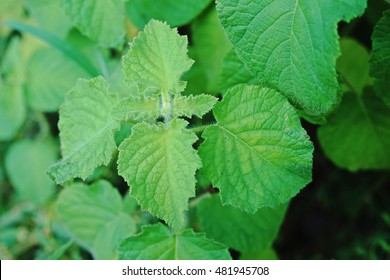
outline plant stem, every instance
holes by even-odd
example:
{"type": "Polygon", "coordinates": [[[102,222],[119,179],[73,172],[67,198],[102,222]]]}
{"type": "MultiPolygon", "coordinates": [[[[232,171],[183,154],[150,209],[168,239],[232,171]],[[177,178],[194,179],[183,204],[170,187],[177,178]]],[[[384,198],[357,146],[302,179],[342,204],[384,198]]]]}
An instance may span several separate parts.
{"type": "Polygon", "coordinates": [[[189,202],[189,208],[192,208],[197,206],[197,204],[199,204],[202,200],[206,198],[211,197],[211,193],[207,192],[204,193],[196,197],[189,202]]]}

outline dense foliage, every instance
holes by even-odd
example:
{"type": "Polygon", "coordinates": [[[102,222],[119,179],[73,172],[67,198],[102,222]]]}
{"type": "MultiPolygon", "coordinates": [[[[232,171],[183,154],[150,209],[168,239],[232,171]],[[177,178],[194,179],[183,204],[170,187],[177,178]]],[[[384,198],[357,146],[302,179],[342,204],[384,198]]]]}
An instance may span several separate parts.
{"type": "Polygon", "coordinates": [[[173,259],[390,258],[390,91],[390,5],[384,1],[348,0],[315,1],[309,0],[185,0],[166,1],[132,0],[1,0],[0,8],[0,259],[173,259]]]}

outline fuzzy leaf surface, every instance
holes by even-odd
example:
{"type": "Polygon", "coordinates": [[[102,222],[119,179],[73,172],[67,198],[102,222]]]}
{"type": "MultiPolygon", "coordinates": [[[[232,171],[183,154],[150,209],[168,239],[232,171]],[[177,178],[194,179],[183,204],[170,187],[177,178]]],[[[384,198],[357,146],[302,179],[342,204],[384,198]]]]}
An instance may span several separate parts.
{"type": "Polygon", "coordinates": [[[386,104],[390,106],[390,9],[384,13],[384,14],[375,27],[372,37],[373,44],[371,57],[370,64],[370,73],[374,79],[374,87],[377,93],[385,100],[386,104]]]}
{"type": "Polygon", "coordinates": [[[269,248],[276,237],[277,233],[282,222],[288,205],[283,205],[276,208],[262,208],[253,214],[247,213],[228,205],[223,206],[218,195],[214,195],[204,199],[197,205],[197,213],[202,231],[206,233],[207,237],[227,245],[232,248],[241,252],[259,252],[269,248]]]}
{"type": "Polygon", "coordinates": [[[91,175],[95,168],[101,165],[106,165],[111,161],[112,154],[116,147],[114,136],[114,131],[119,130],[119,124],[111,115],[112,107],[117,103],[117,97],[109,92],[108,85],[102,77],[98,77],[90,80],[84,80],[80,79],[75,86],[66,94],[65,101],[60,108],[60,117],[59,124],[61,144],[61,148],[63,159],[49,169],[49,173],[55,180],[59,184],[76,177],[84,179],[91,175]]]}
{"type": "Polygon", "coordinates": [[[368,89],[360,96],[350,93],[344,95],[342,102],[335,112],[330,115],[326,124],[320,127],[318,131],[318,135],[320,143],[326,154],[334,163],[340,167],[355,171],[362,169],[385,169],[390,168],[390,108],[384,104],[382,100],[371,90],[368,89]]]}
{"type": "Polygon", "coordinates": [[[156,119],[160,113],[159,102],[159,98],[156,96],[147,97],[143,96],[135,97],[136,96],[131,96],[120,100],[114,107],[112,111],[112,115],[119,121],[126,121],[130,119],[139,121],[156,119]]]}
{"type": "Polygon", "coordinates": [[[210,179],[215,187],[219,188],[222,202],[252,213],[256,212],[260,207],[275,207],[288,201],[311,181],[312,156],[313,146],[301,125],[298,115],[284,96],[274,90],[252,85],[238,85],[228,90],[221,102],[217,104],[213,110],[217,123],[207,128],[201,136],[206,140],[200,145],[199,153],[204,167],[203,171],[210,179]]]}
{"type": "Polygon", "coordinates": [[[188,198],[195,196],[195,171],[202,166],[196,151],[191,146],[197,139],[196,135],[192,132],[185,129],[187,122],[180,119],[175,119],[166,126],[159,124],[158,126],[140,123],[132,127],[132,135],[119,146],[118,169],[118,173],[126,180],[130,187],[130,193],[138,202],[143,209],[148,211],[159,218],[163,219],[171,226],[176,229],[182,228],[184,221],[184,211],[188,209],[188,198]]]}
{"type": "Polygon", "coordinates": [[[105,47],[116,47],[123,43],[125,32],[124,22],[125,18],[124,7],[125,9],[125,0],[98,0],[100,1],[92,0],[61,0],[61,3],[67,15],[78,29],[85,35],[105,47]]]}
{"type": "Polygon", "coordinates": [[[185,96],[176,96],[173,101],[173,112],[174,116],[181,116],[192,117],[192,115],[197,115],[195,116],[201,117],[212,109],[217,101],[217,98],[206,94],[202,94],[194,96],[193,95],[185,96]]]}
{"type": "Polygon", "coordinates": [[[60,220],[66,227],[72,237],[81,245],[90,251],[95,259],[112,259],[116,257],[115,250],[121,240],[135,233],[136,229],[135,223],[131,217],[123,211],[123,202],[119,193],[109,182],[101,180],[89,186],[78,183],[64,189],[60,194],[56,203],[56,208],[60,220]]]}
{"type": "Polygon", "coordinates": [[[178,34],[177,29],[172,29],[165,23],[154,20],[152,20],[145,27],[143,32],[140,32],[131,45],[129,52],[122,59],[125,80],[130,86],[137,85],[141,92],[150,87],[166,92],[170,91],[172,94],[180,92],[184,89],[184,82],[180,82],[180,78],[184,72],[188,70],[194,62],[187,57],[187,38],[178,34]]]}
{"type": "Polygon", "coordinates": [[[327,112],[338,102],[338,82],[336,78],[336,60],[340,53],[337,32],[337,23],[342,20],[347,21],[362,14],[366,6],[366,0],[313,1],[309,0],[269,0],[259,1],[237,0],[219,0],[217,7],[220,19],[235,50],[248,69],[260,82],[278,90],[297,106],[311,115],[319,115],[327,112]]]}
{"type": "Polygon", "coordinates": [[[161,224],[156,224],[149,226],[144,226],[140,234],[126,239],[119,245],[119,258],[123,260],[211,260],[226,260],[231,258],[226,246],[217,242],[206,238],[204,234],[194,233],[192,229],[187,229],[178,233],[171,233],[166,227],[161,224]]]}
{"type": "Polygon", "coordinates": [[[190,22],[190,21],[196,17],[207,7],[211,0],[188,0],[184,1],[170,0],[131,0],[126,3],[127,14],[133,23],[141,30],[151,19],[155,19],[165,21],[172,26],[180,26],[190,22]]]}

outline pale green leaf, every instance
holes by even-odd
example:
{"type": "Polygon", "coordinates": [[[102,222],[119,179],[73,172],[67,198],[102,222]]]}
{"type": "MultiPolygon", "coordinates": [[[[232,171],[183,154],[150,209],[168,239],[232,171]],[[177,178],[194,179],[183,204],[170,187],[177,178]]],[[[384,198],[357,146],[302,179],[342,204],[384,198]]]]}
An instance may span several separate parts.
{"type": "Polygon", "coordinates": [[[204,199],[197,205],[197,213],[202,231],[206,233],[207,237],[227,245],[232,248],[242,252],[258,252],[269,248],[276,237],[280,226],[283,220],[286,211],[287,205],[283,205],[277,208],[262,208],[253,214],[247,213],[228,205],[222,206],[220,199],[218,195],[214,195],[204,199]]]}
{"type": "Polygon", "coordinates": [[[240,254],[240,260],[278,260],[278,257],[276,251],[270,248],[257,252],[240,254]]]}
{"type": "Polygon", "coordinates": [[[65,101],[60,108],[60,117],[59,124],[61,144],[61,148],[63,159],[49,169],[49,172],[54,178],[58,184],[77,177],[84,179],[91,175],[95,168],[101,165],[107,165],[110,161],[113,153],[116,148],[114,136],[114,131],[119,129],[119,123],[111,117],[111,113],[112,107],[117,103],[117,97],[109,92],[107,82],[101,77],[88,80],[80,79],[75,86],[66,94],[65,101]]]}
{"type": "Polygon", "coordinates": [[[28,64],[27,71],[27,83],[26,85],[27,101],[34,110],[48,112],[52,112],[57,111],[59,107],[64,100],[65,93],[74,85],[78,78],[88,78],[89,74],[76,63],[54,48],[42,48],[33,54],[28,64]]]}
{"type": "Polygon", "coordinates": [[[123,202],[121,197],[117,190],[107,181],[99,181],[90,186],[78,183],[65,188],[60,194],[56,203],[57,212],[60,220],[65,226],[73,238],[81,245],[90,251],[95,259],[112,259],[116,257],[116,248],[120,241],[129,236],[133,235],[136,229],[135,223],[131,217],[123,211],[123,202]]]}
{"type": "Polygon", "coordinates": [[[5,140],[11,140],[15,135],[25,120],[26,112],[24,102],[22,85],[24,81],[24,70],[21,58],[20,42],[19,39],[13,39],[10,43],[3,58],[2,57],[0,68],[1,75],[0,80],[0,141],[5,140]]]}
{"type": "Polygon", "coordinates": [[[109,47],[117,47],[123,43],[125,32],[125,0],[98,0],[100,1],[92,0],[61,0],[61,3],[66,13],[76,27],[85,35],[101,44],[102,46],[109,47]]]}
{"type": "Polygon", "coordinates": [[[112,113],[113,117],[120,121],[135,120],[140,121],[157,119],[160,113],[159,98],[156,96],[147,97],[143,96],[135,97],[132,96],[119,100],[117,104],[113,107],[112,113]]]}
{"type": "Polygon", "coordinates": [[[172,26],[180,26],[188,23],[197,16],[207,7],[211,0],[188,0],[184,1],[170,0],[132,0],[127,2],[126,7],[127,13],[132,22],[139,28],[142,29],[151,19],[155,19],[165,21],[172,26]]]}
{"type": "Polygon", "coordinates": [[[29,140],[25,139],[13,143],[6,153],[5,160],[5,165],[7,173],[12,185],[21,197],[34,203],[39,204],[47,202],[53,194],[55,190],[55,186],[46,173],[47,168],[57,160],[57,146],[52,139],[42,140],[29,140]]]}
{"type": "Polygon", "coordinates": [[[346,94],[337,110],[328,117],[328,123],[318,129],[318,135],[320,143],[325,153],[334,163],[340,167],[355,171],[361,169],[383,169],[390,168],[390,108],[385,105],[382,100],[373,93],[369,88],[361,97],[354,94],[346,94]]]}
{"type": "Polygon", "coordinates": [[[195,116],[201,117],[212,109],[217,101],[217,98],[209,95],[201,94],[202,95],[178,96],[174,97],[173,104],[173,116],[181,116],[192,117],[192,115],[197,115],[195,116]]]}
{"type": "Polygon", "coordinates": [[[390,106],[390,9],[384,13],[384,14],[375,27],[372,37],[373,44],[372,47],[372,53],[370,63],[370,73],[374,80],[374,88],[377,93],[385,100],[386,104],[390,106]]]}
{"type": "Polygon", "coordinates": [[[191,26],[192,30],[192,39],[193,43],[192,45],[193,49],[196,54],[196,60],[195,64],[199,64],[199,65],[205,73],[206,79],[201,82],[206,84],[207,93],[217,93],[220,91],[219,86],[219,81],[222,70],[223,61],[225,56],[231,48],[231,45],[227,38],[225,33],[218,19],[214,5],[213,8],[209,10],[201,16],[195,20],[191,26]]]}
{"type": "Polygon", "coordinates": [[[338,101],[338,84],[336,73],[336,60],[340,53],[337,32],[337,23],[342,20],[347,21],[362,14],[366,6],[366,0],[313,1],[309,0],[270,0],[258,1],[236,0],[219,0],[217,7],[220,19],[239,58],[244,62],[248,69],[260,82],[268,85],[278,90],[297,106],[312,115],[319,115],[328,112],[338,101]]]}
{"type": "Polygon", "coordinates": [[[223,94],[230,88],[238,84],[244,83],[249,84],[259,84],[259,82],[247,69],[243,62],[241,61],[232,49],[225,57],[223,62],[223,66],[222,73],[220,79],[220,88],[223,94]]]}
{"type": "MultiPolygon", "coordinates": [[[[24,0],[1,0],[0,3],[0,22],[3,22],[10,19],[15,20],[20,20],[24,18],[24,9],[23,4],[24,0]]],[[[8,26],[1,24],[0,25],[0,35],[2,35],[6,34],[10,31],[8,26]]]]}
{"type": "Polygon", "coordinates": [[[168,224],[176,229],[181,228],[184,224],[184,211],[188,209],[188,198],[195,196],[195,171],[202,166],[196,151],[191,146],[197,139],[196,135],[192,132],[185,129],[187,122],[180,119],[174,119],[168,125],[158,124],[157,126],[144,123],[139,123],[133,127],[131,136],[121,144],[119,148],[118,167],[118,173],[126,180],[130,187],[130,193],[138,202],[143,209],[148,211],[159,218],[164,219],[168,224]]]}
{"type": "Polygon", "coordinates": [[[60,0],[25,0],[26,5],[31,14],[32,17],[37,20],[40,26],[51,33],[55,33],[58,37],[64,38],[68,32],[72,27],[70,20],[66,16],[64,11],[60,5],[60,0]]]}
{"type": "Polygon", "coordinates": [[[364,87],[372,84],[371,78],[369,75],[369,53],[365,47],[358,42],[352,39],[348,38],[342,38],[340,41],[341,56],[337,59],[337,69],[340,73],[344,82],[343,91],[346,92],[353,90],[355,93],[362,94],[364,87]]]}
{"type": "Polygon", "coordinates": [[[140,32],[131,45],[129,52],[123,58],[123,65],[125,81],[131,86],[136,84],[142,93],[148,87],[156,88],[165,92],[169,91],[173,94],[180,92],[184,89],[185,83],[180,81],[182,74],[190,68],[193,62],[187,55],[187,38],[178,34],[176,29],[172,29],[165,23],[152,20],[145,28],[143,32],[140,32]]]}
{"type": "Polygon", "coordinates": [[[140,234],[126,239],[119,245],[119,258],[123,260],[224,260],[231,259],[226,246],[206,238],[204,234],[194,233],[191,228],[178,233],[171,233],[166,227],[161,224],[156,224],[149,226],[144,226],[140,234]]]}
{"type": "Polygon", "coordinates": [[[288,201],[311,181],[312,156],[313,146],[301,125],[297,113],[284,96],[274,90],[252,85],[238,85],[228,90],[221,102],[217,104],[213,110],[217,123],[207,128],[202,135],[205,140],[200,146],[199,151],[204,167],[203,171],[211,180],[214,186],[220,189],[221,198],[224,205],[230,205],[252,213],[265,206],[274,207],[288,201]]]}

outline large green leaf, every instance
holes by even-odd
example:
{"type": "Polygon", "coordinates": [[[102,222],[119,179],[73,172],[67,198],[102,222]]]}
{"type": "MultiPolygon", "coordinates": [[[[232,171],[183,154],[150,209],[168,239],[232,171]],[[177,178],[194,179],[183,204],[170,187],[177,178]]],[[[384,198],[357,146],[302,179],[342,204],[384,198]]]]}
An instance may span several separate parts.
{"type": "Polygon", "coordinates": [[[372,37],[373,44],[372,49],[372,54],[370,62],[370,73],[374,79],[374,87],[377,93],[384,99],[386,103],[390,106],[390,9],[384,13],[384,15],[380,20],[375,27],[372,37]]]}
{"type": "Polygon", "coordinates": [[[338,45],[337,24],[341,20],[348,21],[357,16],[362,14],[366,6],[366,0],[315,1],[311,0],[269,0],[259,1],[237,0],[218,0],[217,9],[222,23],[239,57],[245,64],[250,72],[262,82],[280,91],[297,106],[312,115],[319,115],[327,112],[338,102],[338,83],[336,77],[336,60],[340,52],[338,45]]]}
{"type": "Polygon", "coordinates": [[[178,233],[170,233],[168,229],[161,224],[155,224],[157,225],[144,226],[140,234],[126,239],[119,245],[119,258],[123,260],[212,260],[225,260],[230,259],[230,256],[226,246],[206,238],[204,234],[194,233],[191,228],[178,233]]]}
{"type": "Polygon", "coordinates": [[[207,7],[211,0],[188,0],[184,1],[170,0],[132,0],[127,2],[126,7],[128,16],[131,20],[138,28],[142,29],[151,19],[155,19],[165,21],[172,26],[180,26],[188,23],[197,16],[207,7]]]}
{"type": "Polygon", "coordinates": [[[106,47],[117,47],[122,44],[124,40],[125,30],[124,24],[125,22],[125,0],[98,0],[100,1],[92,0],[61,0],[61,3],[66,13],[76,27],[85,35],[106,47]]]}
{"type": "Polygon", "coordinates": [[[372,84],[371,78],[369,75],[369,53],[365,47],[356,41],[352,39],[348,38],[342,38],[340,41],[341,55],[337,61],[337,69],[342,76],[343,84],[343,91],[346,92],[353,90],[355,93],[360,94],[362,93],[365,86],[372,84]]]}
{"type": "Polygon", "coordinates": [[[222,93],[224,93],[230,88],[238,84],[244,83],[249,84],[259,84],[259,82],[247,69],[243,62],[241,61],[232,49],[225,57],[223,63],[222,73],[219,82],[222,93]]]}
{"type": "Polygon", "coordinates": [[[202,231],[204,231],[208,237],[223,243],[234,249],[244,252],[260,252],[270,247],[276,236],[280,226],[283,220],[287,205],[283,205],[277,208],[263,208],[252,214],[247,213],[228,205],[223,206],[218,195],[214,195],[204,199],[197,205],[197,212],[202,231]]]}
{"type": "Polygon", "coordinates": [[[29,140],[25,139],[13,143],[10,147],[6,154],[5,161],[5,165],[8,176],[13,186],[22,198],[34,202],[32,203],[40,204],[46,202],[53,194],[55,190],[55,186],[46,173],[47,168],[57,160],[57,147],[52,139],[42,140],[29,140]]]}
{"type": "Polygon", "coordinates": [[[187,53],[187,39],[183,36],[179,36],[176,29],[172,29],[165,23],[153,20],[145,28],[134,40],[128,53],[124,56],[122,61],[123,65],[125,81],[131,86],[136,84],[142,92],[147,88],[151,87],[166,92],[170,91],[173,94],[180,92],[184,89],[185,83],[180,81],[181,75],[191,67],[193,61],[188,58],[187,53]]]}
{"type": "Polygon", "coordinates": [[[64,38],[72,27],[70,20],[66,16],[64,11],[61,7],[60,2],[62,0],[25,0],[26,5],[32,16],[39,24],[42,27],[49,32],[54,33],[59,37],[64,38]]]}
{"type": "Polygon", "coordinates": [[[185,129],[187,122],[179,119],[174,119],[168,125],[159,124],[158,126],[142,123],[133,126],[131,136],[121,144],[119,148],[118,167],[119,174],[124,177],[130,187],[130,192],[137,200],[141,207],[167,222],[171,226],[177,229],[181,228],[184,224],[184,212],[188,207],[188,198],[195,196],[195,171],[202,166],[196,151],[191,146],[197,139],[196,135],[192,132],[185,129]]]}
{"type": "Polygon", "coordinates": [[[129,236],[133,235],[136,229],[134,220],[128,214],[123,211],[123,202],[121,197],[117,190],[113,188],[111,184],[106,181],[99,181],[90,186],[85,185],[80,183],[71,185],[61,192],[56,203],[57,212],[60,220],[65,226],[73,238],[81,245],[88,249],[96,259],[112,259],[116,257],[116,248],[120,241],[129,236]]]}
{"type": "Polygon", "coordinates": [[[60,109],[60,116],[59,125],[61,142],[62,160],[50,168],[49,172],[54,178],[58,184],[77,177],[84,179],[91,175],[95,168],[101,165],[106,165],[110,162],[113,152],[116,148],[114,136],[114,131],[119,129],[119,123],[111,115],[112,107],[117,103],[117,97],[109,92],[108,85],[102,77],[89,80],[80,79],[75,86],[67,94],[64,102],[60,109]]]}
{"type": "Polygon", "coordinates": [[[260,207],[269,206],[274,207],[288,201],[311,181],[312,156],[313,146],[301,125],[298,115],[285,97],[273,90],[257,86],[238,85],[228,90],[221,102],[215,106],[214,113],[217,123],[207,128],[203,134],[205,140],[200,147],[199,151],[204,167],[204,172],[211,180],[214,186],[220,189],[221,198],[224,204],[228,204],[252,213],[256,212],[260,207]]]}
{"type": "Polygon", "coordinates": [[[5,54],[1,61],[0,70],[1,73],[0,82],[0,140],[8,140],[12,139],[25,120],[26,112],[24,102],[22,85],[24,81],[24,70],[21,55],[20,43],[19,39],[15,38],[9,44],[5,54]]]}
{"type": "Polygon", "coordinates": [[[176,96],[173,101],[173,112],[174,116],[181,116],[192,117],[192,115],[197,115],[195,116],[201,117],[205,114],[211,110],[217,101],[217,98],[209,95],[202,94],[194,96],[192,95],[186,96],[176,96]]]}
{"type": "Polygon", "coordinates": [[[219,93],[219,81],[222,70],[222,63],[225,56],[231,48],[231,45],[227,38],[225,33],[218,19],[215,8],[213,7],[192,23],[192,38],[193,42],[192,47],[195,54],[196,62],[194,63],[199,65],[207,78],[201,82],[206,84],[208,94],[209,93],[219,93]]]}
{"type": "Polygon", "coordinates": [[[78,78],[85,78],[90,77],[88,73],[76,63],[65,56],[64,54],[53,48],[42,48],[33,54],[28,64],[27,71],[27,83],[26,85],[27,101],[34,110],[48,112],[57,111],[59,107],[64,100],[65,93],[74,85],[78,78]]]}
{"type": "Polygon", "coordinates": [[[137,97],[133,96],[130,96],[123,99],[120,99],[113,109],[111,114],[116,118],[121,121],[134,120],[140,121],[147,120],[156,120],[160,113],[159,102],[159,98],[155,96],[148,97],[142,96],[137,97]]]}
{"type": "Polygon", "coordinates": [[[390,168],[390,108],[385,105],[381,99],[374,94],[372,90],[369,89],[360,96],[351,93],[344,96],[341,104],[334,113],[329,116],[327,124],[319,128],[318,133],[319,141],[327,156],[336,164],[341,167],[354,171],[361,169],[381,169],[390,168]]]}

